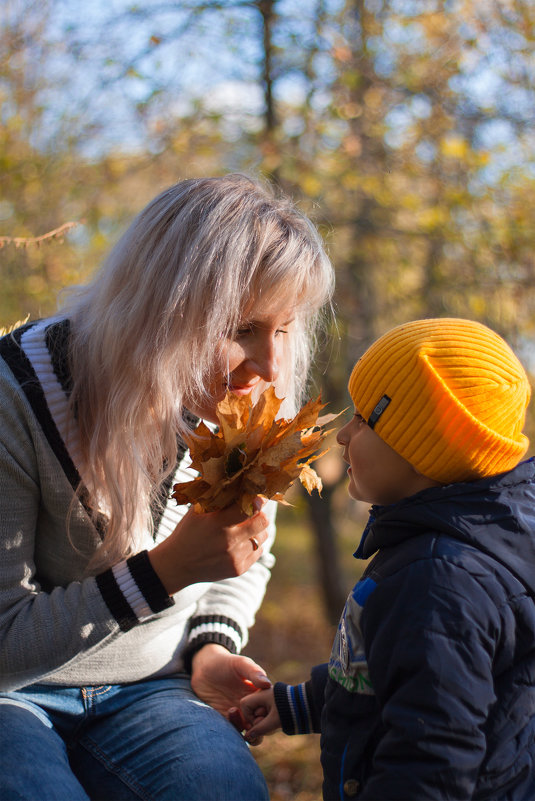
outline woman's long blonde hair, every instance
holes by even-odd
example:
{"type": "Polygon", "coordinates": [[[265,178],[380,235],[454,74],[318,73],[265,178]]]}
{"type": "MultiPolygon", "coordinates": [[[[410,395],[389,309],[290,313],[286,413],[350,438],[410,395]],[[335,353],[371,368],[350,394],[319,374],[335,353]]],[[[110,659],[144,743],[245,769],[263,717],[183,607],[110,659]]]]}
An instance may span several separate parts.
{"type": "Polygon", "coordinates": [[[333,271],[316,228],[285,198],[275,196],[271,189],[240,174],[221,177],[184,180],[162,192],[142,210],[112,251],[92,283],[76,291],[66,308],[72,328],[70,359],[73,381],[71,403],[79,428],[84,469],[95,513],[104,510],[109,520],[104,542],[93,561],[93,567],[112,564],[139,548],[143,532],[151,529],[151,508],[163,480],[174,468],[177,456],[177,436],[186,428],[183,416],[185,396],[206,400],[220,339],[235,336],[243,310],[261,300],[285,306],[284,298],[295,298],[298,316],[278,385],[290,412],[300,402],[309,366],[318,316],[333,291],[333,271]]]}

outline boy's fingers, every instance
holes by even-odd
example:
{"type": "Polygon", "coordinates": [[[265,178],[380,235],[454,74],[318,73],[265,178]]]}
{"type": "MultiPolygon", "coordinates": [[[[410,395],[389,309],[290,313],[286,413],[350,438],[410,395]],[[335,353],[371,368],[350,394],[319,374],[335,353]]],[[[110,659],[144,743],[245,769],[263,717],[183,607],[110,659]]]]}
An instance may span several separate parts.
{"type": "Polygon", "coordinates": [[[242,702],[241,703],[241,709],[239,710],[241,717],[242,721],[243,721],[250,725],[254,722],[255,718],[255,707],[250,707],[242,702]]]}
{"type": "MultiPolygon", "coordinates": [[[[232,708],[228,710],[228,721],[241,733],[242,733],[248,744],[252,746],[260,745],[263,740],[263,736],[251,733],[252,728],[251,724],[245,721],[239,708],[232,708]]],[[[258,717],[255,722],[258,722],[258,717]]]]}
{"type": "Polygon", "coordinates": [[[255,725],[243,734],[244,738],[249,744],[254,745],[259,744],[263,739],[265,732],[259,731],[257,726],[255,725]]]}
{"type": "Polygon", "coordinates": [[[248,735],[244,735],[247,742],[250,746],[256,746],[260,745],[263,741],[263,736],[260,736],[253,738],[248,735]]]}
{"type": "Polygon", "coordinates": [[[246,723],[241,712],[239,708],[233,708],[228,710],[228,720],[238,731],[242,732],[246,727],[246,723]]]}

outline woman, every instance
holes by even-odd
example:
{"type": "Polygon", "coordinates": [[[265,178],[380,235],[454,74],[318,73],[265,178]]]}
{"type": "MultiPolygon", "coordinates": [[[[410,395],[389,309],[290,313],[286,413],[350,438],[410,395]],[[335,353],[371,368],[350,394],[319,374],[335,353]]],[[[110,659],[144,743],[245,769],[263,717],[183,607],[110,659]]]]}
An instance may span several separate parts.
{"type": "Polygon", "coordinates": [[[262,668],[240,654],[264,593],[273,559],[274,515],[271,502],[247,520],[236,506],[201,516],[178,506],[168,497],[173,483],[191,478],[181,435],[201,418],[214,424],[216,404],[227,392],[256,395],[271,383],[285,399],[285,413],[294,412],[304,386],[316,317],[332,291],[332,270],[316,230],[288,203],[242,175],[183,181],[161,193],[139,214],[92,282],[73,295],[60,316],[24,326],[0,341],[0,644],[0,770],[3,799],[173,799],[267,799],[266,785],[243,740],[223,715],[254,687],[270,686],[262,668]]]}

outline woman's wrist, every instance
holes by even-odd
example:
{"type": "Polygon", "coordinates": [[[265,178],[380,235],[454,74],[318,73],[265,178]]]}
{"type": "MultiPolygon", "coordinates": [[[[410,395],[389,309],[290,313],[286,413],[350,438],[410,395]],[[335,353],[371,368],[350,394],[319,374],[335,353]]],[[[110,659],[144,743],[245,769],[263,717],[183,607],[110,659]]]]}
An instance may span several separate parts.
{"type": "Polygon", "coordinates": [[[95,576],[96,583],[106,605],[123,630],[127,631],[139,622],[153,614],[156,614],[173,605],[174,601],[168,594],[158,575],[154,570],[149,559],[148,552],[144,550],[95,576]]]}
{"type": "Polygon", "coordinates": [[[196,664],[198,665],[213,657],[222,656],[228,656],[230,653],[225,647],[219,644],[211,642],[205,642],[198,645],[192,653],[191,656],[191,672],[194,671],[196,664]]]}
{"type": "Polygon", "coordinates": [[[244,636],[240,626],[231,618],[220,615],[202,615],[194,617],[190,620],[188,642],[183,653],[184,668],[188,673],[192,673],[197,655],[203,652],[197,661],[201,662],[214,656],[226,656],[238,654],[241,650],[244,636]]]}
{"type": "Polygon", "coordinates": [[[185,587],[189,582],[184,580],[179,569],[177,567],[168,538],[148,552],[148,557],[152,567],[169,596],[173,595],[177,592],[185,587]]]}

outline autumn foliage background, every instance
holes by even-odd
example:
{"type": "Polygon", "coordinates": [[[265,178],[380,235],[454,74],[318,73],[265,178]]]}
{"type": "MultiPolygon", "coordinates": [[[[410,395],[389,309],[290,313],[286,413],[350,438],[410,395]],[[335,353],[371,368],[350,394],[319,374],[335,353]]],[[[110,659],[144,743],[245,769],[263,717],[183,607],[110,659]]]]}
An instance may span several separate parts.
{"type": "MultiPolygon", "coordinates": [[[[262,175],[291,194],[319,226],[337,270],[335,313],[321,339],[309,396],[320,393],[332,412],[347,407],[346,384],[350,368],[373,339],[397,323],[423,316],[464,316],[482,321],[504,335],[531,372],[535,364],[535,5],[528,0],[205,0],[85,3],[80,0],[4,0],[0,5],[0,327],[53,312],[58,292],[89,277],[127,222],[161,189],[181,178],[239,170],[262,175]]],[[[290,681],[304,679],[308,666],[327,657],[338,612],[359,568],[352,558],[366,510],[347,499],[343,466],[335,448],[314,466],[323,479],[322,499],[293,490],[293,507],[281,510],[276,569],[247,652],[267,667],[273,677],[290,681]]],[[[316,738],[275,736],[255,751],[269,779],[273,799],[311,800],[321,797],[316,738]]],[[[535,445],[535,414],[530,410],[527,427],[535,445]]]]}

